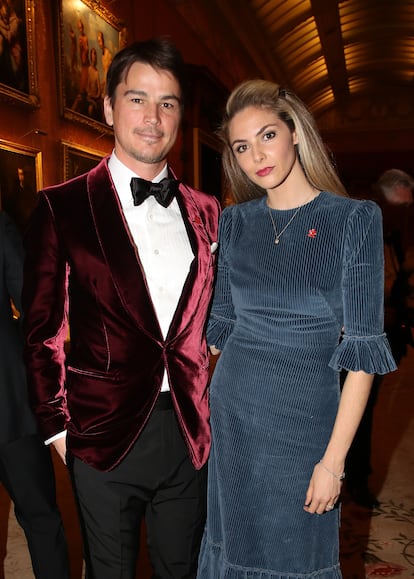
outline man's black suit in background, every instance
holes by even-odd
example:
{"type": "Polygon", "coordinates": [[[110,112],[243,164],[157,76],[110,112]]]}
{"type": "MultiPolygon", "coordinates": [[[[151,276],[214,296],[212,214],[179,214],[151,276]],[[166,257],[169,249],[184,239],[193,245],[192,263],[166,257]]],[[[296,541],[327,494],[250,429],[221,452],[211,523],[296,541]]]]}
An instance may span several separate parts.
{"type": "Polygon", "coordinates": [[[19,232],[10,217],[4,212],[0,210],[0,479],[14,503],[16,518],[23,529],[28,543],[35,579],[69,579],[69,568],[66,541],[61,518],[56,502],[54,471],[49,449],[38,436],[35,421],[30,409],[28,401],[25,369],[22,356],[23,338],[17,313],[12,310],[11,299],[17,310],[21,312],[20,302],[22,285],[23,251],[19,232]]]}

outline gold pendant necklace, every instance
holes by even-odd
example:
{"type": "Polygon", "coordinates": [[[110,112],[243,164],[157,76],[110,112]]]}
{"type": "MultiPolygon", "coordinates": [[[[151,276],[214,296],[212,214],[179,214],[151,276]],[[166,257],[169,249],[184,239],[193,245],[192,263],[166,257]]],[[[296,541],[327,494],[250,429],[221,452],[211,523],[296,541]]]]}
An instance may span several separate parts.
{"type": "Polygon", "coordinates": [[[278,245],[280,241],[280,239],[283,234],[292,222],[303,206],[303,205],[298,207],[288,222],[282,230],[278,233],[276,227],[271,210],[271,209],[268,205],[268,211],[271,221],[275,235],[274,245],[278,245]]]}

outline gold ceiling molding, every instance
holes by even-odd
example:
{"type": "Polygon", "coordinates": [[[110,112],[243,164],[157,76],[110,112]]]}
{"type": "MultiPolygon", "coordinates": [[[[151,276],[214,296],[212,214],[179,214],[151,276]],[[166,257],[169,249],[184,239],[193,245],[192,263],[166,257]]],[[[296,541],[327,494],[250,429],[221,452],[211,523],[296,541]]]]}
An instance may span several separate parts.
{"type": "MultiPolygon", "coordinates": [[[[375,102],[378,94],[393,93],[393,101],[401,99],[400,106],[386,106],[386,110],[408,110],[404,95],[409,92],[414,102],[414,0],[171,0],[197,34],[203,38],[219,61],[223,59],[230,76],[221,79],[229,89],[246,77],[260,76],[290,87],[303,99],[317,117],[322,117],[333,108],[337,115],[347,118],[350,111],[358,109],[360,101],[375,102]]],[[[410,108],[409,116],[414,114],[410,108]]]]}
{"type": "MultiPolygon", "coordinates": [[[[414,80],[414,0],[319,0],[245,0],[260,25],[273,58],[278,61],[291,86],[305,101],[317,116],[331,108],[345,112],[353,107],[353,101],[359,102],[361,95],[365,95],[367,101],[375,102],[375,95],[391,89],[396,97],[410,89],[413,98],[414,80]]],[[[380,108],[389,111],[390,106],[380,108]]]]}

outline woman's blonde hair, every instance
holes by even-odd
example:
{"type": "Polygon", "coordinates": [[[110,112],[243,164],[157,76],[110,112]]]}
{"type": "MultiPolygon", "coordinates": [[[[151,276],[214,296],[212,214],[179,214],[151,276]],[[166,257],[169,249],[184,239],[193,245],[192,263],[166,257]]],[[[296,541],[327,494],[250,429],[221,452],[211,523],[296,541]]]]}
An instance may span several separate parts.
{"type": "Polygon", "coordinates": [[[264,196],[266,191],[252,182],[241,169],[236,159],[229,140],[229,124],[237,113],[248,107],[266,108],[274,112],[289,128],[291,132],[296,131],[298,142],[296,146],[299,161],[310,184],[318,190],[326,190],[339,195],[346,195],[346,191],[337,174],[332,160],[323,142],[313,117],[302,101],[293,93],[286,89],[280,88],[278,84],[264,80],[257,79],[243,82],[233,90],[227,101],[225,112],[221,127],[218,133],[223,145],[223,166],[234,200],[238,203],[264,196]]]}

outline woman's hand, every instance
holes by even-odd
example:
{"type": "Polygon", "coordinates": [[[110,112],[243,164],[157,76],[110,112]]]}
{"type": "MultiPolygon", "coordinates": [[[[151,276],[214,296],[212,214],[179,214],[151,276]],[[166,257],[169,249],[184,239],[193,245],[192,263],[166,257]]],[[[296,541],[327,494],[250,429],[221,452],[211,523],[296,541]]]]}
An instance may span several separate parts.
{"type": "Polygon", "coordinates": [[[340,495],[342,484],[341,475],[333,473],[326,469],[322,463],[317,463],[314,468],[308,489],[306,494],[304,510],[310,513],[322,514],[333,509],[340,495]]]}
{"type": "Polygon", "coordinates": [[[322,514],[333,509],[339,497],[342,485],[343,471],[346,455],[354,437],[366,405],[374,376],[361,371],[348,371],[342,390],[339,406],[333,430],[321,462],[315,465],[306,495],[304,509],[310,513],[322,514]]]}

